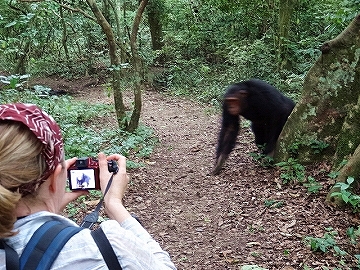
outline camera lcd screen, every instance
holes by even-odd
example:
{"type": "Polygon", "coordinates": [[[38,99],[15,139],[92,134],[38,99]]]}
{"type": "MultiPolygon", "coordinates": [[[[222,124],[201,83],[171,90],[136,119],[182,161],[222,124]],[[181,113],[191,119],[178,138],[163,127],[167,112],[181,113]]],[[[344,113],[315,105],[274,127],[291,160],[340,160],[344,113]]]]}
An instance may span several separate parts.
{"type": "Polygon", "coordinates": [[[95,189],[95,173],[94,169],[82,169],[78,170],[70,170],[69,173],[69,181],[70,189],[95,189]]]}

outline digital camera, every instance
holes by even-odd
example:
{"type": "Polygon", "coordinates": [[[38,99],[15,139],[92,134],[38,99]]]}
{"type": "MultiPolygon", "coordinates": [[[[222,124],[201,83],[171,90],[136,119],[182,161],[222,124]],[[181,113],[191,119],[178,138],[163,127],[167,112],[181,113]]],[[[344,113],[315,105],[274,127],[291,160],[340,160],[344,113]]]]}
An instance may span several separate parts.
{"type": "MultiPolygon", "coordinates": [[[[98,160],[94,158],[88,157],[84,157],[86,158],[81,158],[77,159],[75,163],[68,169],[68,174],[69,186],[70,190],[100,190],[99,167],[98,160]]],[[[109,172],[115,173],[119,170],[115,160],[109,160],[108,163],[108,168],[109,172]]]]}

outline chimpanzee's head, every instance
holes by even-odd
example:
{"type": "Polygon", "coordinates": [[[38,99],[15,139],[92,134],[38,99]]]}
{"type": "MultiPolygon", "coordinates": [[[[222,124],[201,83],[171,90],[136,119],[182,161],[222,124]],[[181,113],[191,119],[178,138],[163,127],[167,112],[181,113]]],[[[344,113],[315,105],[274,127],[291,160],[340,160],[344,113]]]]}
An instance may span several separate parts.
{"type": "Polygon", "coordinates": [[[232,91],[228,91],[224,99],[225,105],[226,103],[226,108],[229,114],[236,116],[241,114],[245,110],[247,106],[246,99],[248,95],[248,91],[246,90],[242,90],[236,89],[236,91],[232,93],[232,91]]]}

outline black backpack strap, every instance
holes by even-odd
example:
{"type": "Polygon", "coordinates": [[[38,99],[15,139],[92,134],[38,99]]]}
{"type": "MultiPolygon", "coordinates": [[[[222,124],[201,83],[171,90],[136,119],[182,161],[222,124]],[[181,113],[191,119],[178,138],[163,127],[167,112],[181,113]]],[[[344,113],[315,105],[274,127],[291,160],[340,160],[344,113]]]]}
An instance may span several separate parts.
{"type": "Polygon", "coordinates": [[[17,253],[12,247],[8,246],[4,240],[2,239],[1,238],[0,244],[0,248],[3,249],[4,249],[6,258],[6,269],[9,270],[19,270],[19,258],[17,253]]]}
{"type": "Polygon", "coordinates": [[[56,221],[52,220],[45,223],[35,232],[26,246],[20,258],[20,269],[24,269],[28,270],[37,269],[45,270],[50,268],[57,257],[59,253],[68,240],[75,234],[79,232],[82,228],[62,224],[60,221],[56,221]]]}
{"type": "Polygon", "coordinates": [[[122,269],[117,257],[109,241],[100,226],[99,228],[91,232],[91,234],[101,253],[109,269],[114,270],[120,270],[122,269]]]}

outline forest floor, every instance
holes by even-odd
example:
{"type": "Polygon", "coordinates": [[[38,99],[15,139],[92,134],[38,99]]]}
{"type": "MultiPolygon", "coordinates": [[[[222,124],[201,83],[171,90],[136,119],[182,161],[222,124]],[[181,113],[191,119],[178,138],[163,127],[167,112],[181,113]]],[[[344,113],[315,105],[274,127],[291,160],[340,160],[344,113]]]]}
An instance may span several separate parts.
{"type": "MultiPolygon", "coordinates": [[[[213,108],[186,98],[170,96],[165,92],[146,90],[143,94],[143,103],[141,123],[152,128],[160,141],[143,168],[130,170],[131,184],[125,199],[126,206],[141,219],[143,225],[169,254],[178,269],[240,269],[245,265],[257,265],[267,269],[358,269],[354,255],[359,254],[358,246],[351,243],[346,234],[347,228],[359,226],[359,216],[348,211],[333,209],[324,202],[330,185],[327,177],[328,167],[323,163],[307,172],[324,186],[317,194],[308,194],[306,188],[299,183],[283,184],[279,176],[280,172],[274,168],[264,168],[248,154],[257,151],[250,128],[242,128],[236,146],[219,175],[213,176],[209,174],[214,163],[214,155],[221,122],[221,113],[213,108]],[[308,236],[321,238],[324,245],[328,244],[327,252],[312,252],[303,239],[308,236]],[[345,250],[348,254],[341,256],[333,249],[333,245],[323,239],[328,232],[328,240],[334,239],[341,250],[345,250]]],[[[64,90],[78,99],[90,103],[113,103],[99,83],[88,78],[72,81],[50,78],[36,81],[55,90],[64,90]]],[[[115,117],[111,117],[107,121],[116,125],[115,117]]]]}

